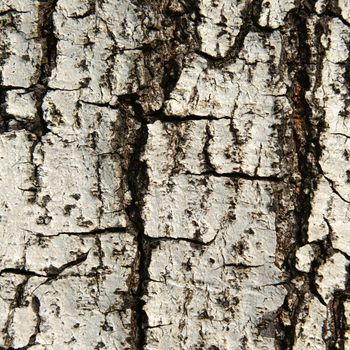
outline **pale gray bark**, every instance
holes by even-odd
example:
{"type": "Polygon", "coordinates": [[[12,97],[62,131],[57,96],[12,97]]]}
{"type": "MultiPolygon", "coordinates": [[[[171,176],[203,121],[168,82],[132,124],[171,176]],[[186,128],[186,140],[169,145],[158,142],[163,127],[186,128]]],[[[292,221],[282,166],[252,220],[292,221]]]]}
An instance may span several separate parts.
{"type": "Polygon", "coordinates": [[[66,350],[75,349],[162,349],[204,349],[213,350],[260,349],[329,350],[350,348],[350,304],[348,269],[350,250],[349,82],[350,6],[347,0],[145,0],[0,0],[0,243],[0,349],[66,350]]]}

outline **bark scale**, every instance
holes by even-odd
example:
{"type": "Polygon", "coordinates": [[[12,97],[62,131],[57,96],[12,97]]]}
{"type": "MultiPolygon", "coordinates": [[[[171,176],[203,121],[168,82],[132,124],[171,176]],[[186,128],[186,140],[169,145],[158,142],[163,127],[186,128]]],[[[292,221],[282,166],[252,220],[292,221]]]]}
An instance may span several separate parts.
{"type": "Polygon", "coordinates": [[[350,213],[349,83],[350,7],[348,1],[266,0],[146,0],[0,0],[0,241],[0,349],[54,350],[59,349],[220,349],[326,349],[350,349],[350,307],[348,274],[350,213]]]}

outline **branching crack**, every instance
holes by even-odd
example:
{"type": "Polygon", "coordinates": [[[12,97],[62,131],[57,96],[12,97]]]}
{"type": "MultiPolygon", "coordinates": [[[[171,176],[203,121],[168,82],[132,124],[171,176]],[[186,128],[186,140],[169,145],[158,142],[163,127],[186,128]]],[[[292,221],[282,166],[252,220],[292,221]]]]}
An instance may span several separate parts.
{"type": "Polygon", "coordinates": [[[332,180],[325,175],[323,175],[324,177],[329,183],[332,190],[340,199],[346,203],[350,203],[350,201],[349,201],[342,196],[336,188],[334,183],[333,180],[332,180]]]}

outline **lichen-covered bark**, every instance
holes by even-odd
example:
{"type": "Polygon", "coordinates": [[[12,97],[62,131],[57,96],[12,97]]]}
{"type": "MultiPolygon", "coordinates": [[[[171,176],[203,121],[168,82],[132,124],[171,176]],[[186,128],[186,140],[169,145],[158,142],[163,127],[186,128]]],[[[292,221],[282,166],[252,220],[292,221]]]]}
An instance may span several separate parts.
{"type": "Polygon", "coordinates": [[[146,0],[0,0],[0,283],[0,349],[46,350],[67,349],[127,349],[131,350],[182,349],[234,350],[239,349],[344,350],[350,348],[349,245],[350,211],[349,84],[350,6],[347,1],[269,0],[146,0]]]}

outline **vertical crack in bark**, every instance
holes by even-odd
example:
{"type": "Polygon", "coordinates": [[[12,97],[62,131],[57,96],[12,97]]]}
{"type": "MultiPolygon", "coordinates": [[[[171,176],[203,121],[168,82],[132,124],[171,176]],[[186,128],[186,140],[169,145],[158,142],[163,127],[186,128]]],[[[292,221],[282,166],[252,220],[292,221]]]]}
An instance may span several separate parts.
{"type": "Polygon", "coordinates": [[[314,30],[314,45],[317,51],[313,68],[310,49],[310,39],[308,35],[307,22],[312,15],[313,7],[308,1],[300,1],[298,8],[291,12],[288,17],[288,26],[281,32],[287,39],[287,60],[289,67],[289,74],[293,83],[289,96],[293,107],[292,120],[294,140],[298,161],[298,172],[301,180],[297,182],[298,190],[295,203],[295,217],[297,230],[295,238],[295,243],[285,259],[285,267],[290,276],[290,280],[296,280],[303,281],[301,287],[296,287],[293,283],[289,284],[290,289],[282,309],[288,314],[289,321],[284,323],[280,318],[280,333],[278,339],[278,345],[280,349],[292,349],[297,337],[296,328],[299,321],[299,314],[305,301],[305,294],[310,291],[328,310],[328,324],[323,327],[323,338],[327,349],[344,349],[346,323],[343,304],[346,299],[346,292],[336,291],[331,301],[327,304],[317,289],[316,278],[318,268],[328,260],[335,252],[331,242],[332,228],[328,220],[324,218],[330,232],[323,241],[313,242],[315,256],[308,274],[300,272],[296,269],[296,251],[308,242],[308,227],[313,195],[317,188],[317,182],[323,172],[319,163],[322,153],[320,142],[320,136],[325,126],[325,112],[318,107],[314,95],[322,80],[321,76],[325,50],[321,43],[321,36],[327,32],[327,18],[322,17],[318,18],[314,30]],[[312,89],[308,75],[313,71],[315,78],[312,89]],[[306,93],[311,92],[311,97],[307,99],[306,93]]]}
{"type": "Polygon", "coordinates": [[[309,290],[319,299],[321,303],[325,303],[315,287],[315,271],[311,271],[306,277],[296,269],[296,250],[308,242],[308,223],[311,212],[311,201],[317,185],[317,178],[321,172],[319,161],[321,154],[321,148],[319,142],[320,133],[322,128],[322,123],[314,120],[313,111],[306,98],[306,92],[310,90],[309,66],[311,53],[308,45],[307,19],[311,13],[307,1],[301,1],[298,7],[288,15],[288,25],[282,32],[286,39],[288,71],[292,81],[292,86],[289,96],[293,109],[291,117],[295,151],[296,149],[298,167],[296,171],[301,179],[296,182],[297,193],[295,199],[295,208],[294,215],[296,223],[295,242],[287,254],[285,261],[285,268],[290,276],[290,281],[300,276],[304,282],[303,287],[297,289],[293,284],[289,284],[290,289],[284,304],[281,309],[287,310],[289,317],[288,325],[281,320],[279,325],[281,332],[278,338],[279,349],[292,349],[296,338],[296,326],[298,322],[298,315],[304,301],[305,293],[309,290]]]}
{"type": "MultiPolygon", "coordinates": [[[[9,121],[14,118],[14,117],[6,112],[6,92],[11,88],[5,88],[3,85],[3,76],[2,69],[0,69],[0,133],[3,133],[9,131],[9,121]]],[[[9,47],[2,42],[0,42],[0,67],[2,67],[8,57],[10,56],[9,47]]],[[[9,10],[2,13],[1,16],[5,16],[10,13],[11,18],[11,22],[14,22],[12,17],[13,11],[9,10]]],[[[5,20],[4,24],[1,20],[0,25],[6,27],[4,26],[8,25],[5,20]]]]}
{"type": "Polygon", "coordinates": [[[336,292],[333,299],[330,303],[329,308],[331,316],[329,327],[329,331],[331,332],[331,336],[327,339],[325,339],[325,344],[326,342],[327,349],[332,350],[334,349],[345,350],[345,339],[346,325],[347,321],[345,317],[344,302],[346,300],[346,296],[341,292],[336,292]]]}
{"type": "Polygon", "coordinates": [[[54,14],[57,4],[57,0],[49,0],[41,3],[39,9],[40,19],[39,24],[40,30],[40,34],[43,41],[43,56],[41,70],[41,75],[39,79],[40,83],[47,88],[48,82],[52,72],[56,65],[57,49],[57,45],[58,41],[55,35],[54,14]]]}
{"type": "MultiPolygon", "coordinates": [[[[53,17],[56,6],[58,0],[49,0],[41,3],[40,2],[38,12],[40,17],[39,18],[38,27],[39,35],[42,45],[42,57],[40,69],[40,75],[37,84],[34,88],[34,91],[36,99],[36,118],[34,122],[30,120],[29,125],[25,125],[23,128],[34,134],[33,141],[30,151],[31,164],[33,165],[33,180],[34,186],[33,190],[34,194],[32,200],[33,202],[37,201],[37,193],[40,187],[40,177],[38,165],[35,163],[34,154],[38,145],[42,143],[42,137],[50,131],[44,117],[43,105],[45,96],[47,95],[49,79],[56,64],[57,48],[57,40],[54,33],[54,19],[53,17]]],[[[41,217],[42,222],[45,224],[50,218],[46,210],[45,216],[41,217]]]]}
{"type": "Polygon", "coordinates": [[[138,102],[132,101],[136,117],[141,123],[135,142],[133,153],[132,153],[127,171],[127,182],[129,190],[131,193],[131,201],[126,210],[130,223],[131,229],[135,234],[137,238],[138,258],[138,265],[135,272],[137,275],[137,285],[134,292],[133,298],[134,298],[131,323],[134,349],[143,349],[146,342],[145,328],[147,324],[147,317],[143,309],[144,303],[142,297],[145,293],[148,276],[148,267],[150,259],[150,253],[144,232],[144,225],[142,215],[143,197],[148,186],[148,181],[147,168],[145,162],[141,159],[148,137],[148,131],[146,122],[143,118],[138,102]]]}
{"type": "MultiPolygon", "coordinates": [[[[181,73],[183,62],[183,58],[188,55],[189,52],[199,46],[199,36],[196,31],[200,18],[198,3],[195,1],[189,0],[191,1],[181,2],[185,12],[174,12],[168,6],[162,15],[164,19],[164,23],[170,27],[174,27],[173,37],[171,38],[167,37],[164,46],[167,46],[167,50],[163,50],[164,60],[163,67],[164,71],[162,75],[161,85],[164,95],[164,100],[168,100],[170,98],[170,94],[175,87],[181,73]],[[190,17],[192,13],[194,17],[194,20],[190,17]]],[[[162,110],[160,110],[160,114],[163,114],[162,110]]]]}
{"type": "Polygon", "coordinates": [[[43,102],[48,90],[48,84],[53,70],[56,65],[57,47],[57,39],[54,32],[55,28],[54,23],[54,13],[58,0],[48,0],[48,1],[40,3],[39,10],[39,27],[40,37],[42,41],[42,60],[40,70],[40,75],[36,90],[37,100],[37,109],[38,119],[34,130],[32,131],[38,136],[38,142],[41,142],[41,137],[49,131],[43,113],[43,102]]]}
{"type": "MultiPolygon", "coordinates": [[[[149,279],[148,269],[151,258],[152,250],[159,244],[159,240],[148,238],[144,233],[144,224],[142,216],[142,210],[144,203],[144,196],[147,190],[149,182],[146,163],[142,158],[148,136],[148,128],[147,124],[163,117],[164,100],[168,99],[180,76],[185,56],[194,51],[199,45],[199,39],[195,32],[200,19],[198,2],[192,1],[180,2],[184,9],[179,11],[172,9],[171,4],[166,2],[140,2],[138,6],[150,9],[163,26],[155,25],[161,33],[158,39],[151,42],[143,47],[144,60],[148,70],[148,82],[135,94],[130,94],[119,97],[120,102],[132,107],[134,113],[133,117],[140,125],[137,134],[132,155],[130,156],[128,168],[126,172],[128,190],[131,194],[131,201],[126,210],[132,231],[137,236],[138,256],[138,265],[134,272],[133,290],[132,334],[133,338],[133,345],[135,349],[144,349],[146,342],[146,330],[148,326],[147,316],[143,308],[145,303],[142,297],[147,294],[147,283],[149,279]],[[162,96],[162,104],[159,109],[156,102],[153,106],[152,100],[156,99],[158,93],[162,96]]],[[[126,117],[131,117],[129,112],[126,117]]]]}

